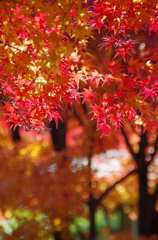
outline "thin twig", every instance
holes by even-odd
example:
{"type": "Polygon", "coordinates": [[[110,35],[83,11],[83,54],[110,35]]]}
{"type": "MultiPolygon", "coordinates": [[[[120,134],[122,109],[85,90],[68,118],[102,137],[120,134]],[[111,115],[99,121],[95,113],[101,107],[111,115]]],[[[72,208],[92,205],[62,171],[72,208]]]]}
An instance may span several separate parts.
{"type": "Polygon", "coordinates": [[[18,48],[11,45],[7,43],[0,41],[0,44],[3,44],[14,49],[29,55],[32,55],[27,52],[18,48]]]}

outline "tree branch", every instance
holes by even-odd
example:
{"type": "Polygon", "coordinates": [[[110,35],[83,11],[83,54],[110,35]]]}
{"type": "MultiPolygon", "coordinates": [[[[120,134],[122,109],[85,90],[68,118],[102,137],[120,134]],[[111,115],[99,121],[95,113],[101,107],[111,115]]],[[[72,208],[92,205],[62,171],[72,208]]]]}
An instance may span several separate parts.
{"type": "Polygon", "coordinates": [[[88,116],[86,112],[85,114],[85,108],[84,110],[83,104],[77,105],[74,104],[73,106],[73,110],[74,114],[80,122],[81,125],[85,127],[87,127],[89,122],[88,116]]]}
{"type": "Polygon", "coordinates": [[[130,144],[127,136],[123,128],[121,128],[122,135],[123,135],[127,146],[130,152],[136,163],[137,165],[138,163],[137,154],[135,154],[130,144]]]}
{"type": "Polygon", "coordinates": [[[135,173],[139,170],[138,169],[134,169],[131,171],[126,175],[117,181],[111,186],[105,190],[105,193],[104,191],[98,199],[96,199],[96,200],[99,204],[101,200],[113,189],[116,185],[120,183],[134,173],[135,173]]]}
{"type": "Polygon", "coordinates": [[[30,54],[25,51],[22,50],[17,47],[11,45],[7,43],[0,41],[0,44],[2,44],[6,46],[10,47],[16,50],[24,53],[30,55],[30,54]]]}

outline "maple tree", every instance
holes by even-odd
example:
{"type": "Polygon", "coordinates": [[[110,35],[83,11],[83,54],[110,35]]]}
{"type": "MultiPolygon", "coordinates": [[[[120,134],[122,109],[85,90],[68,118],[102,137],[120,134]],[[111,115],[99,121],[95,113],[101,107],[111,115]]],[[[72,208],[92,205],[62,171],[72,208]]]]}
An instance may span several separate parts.
{"type": "Polygon", "coordinates": [[[139,228],[139,235],[148,237],[152,235],[158,236],[157,227],[157,223],[158,223],[157,219],[158,215],[157,208],[158,188],[157,183],[157,178],[156,167],[153,166],[156,166],[157,152],[158,149],[157,144],[157,136],[158,135],[154,136],[149,132],[142,133],[142,125],[139,130],[139,134],[137,133],[132,133],[138,137],[138,139],[135,143],[131,144],[130,139],[127,133],[124,130],[123,133],[126,143],[134,160],[137,165],[138,171],[139,192],[139,196],[138,203],[139,213],[138,217],[139,223],[138,230],[139,228]],[[132,145],[135,145],[135,149],[134,149],[132,145]]]}
{"type": "MultiPolygon", "coordinates": [[[[118,0],[102,1],[75,1],[71,0],[63,1],[50,0],[41,1],[23,0],[13,1],[0,1],[0,29],[1,33],[0,40],[0,59],[1,63],[0,78],[1,100],[4,104],[5,114],[13,126],[22,125],[28,130],[34,129],[39,132],[44,129],[46,124],[53,119],[56,125],[60,124],[64,109],[72,107],[86,128],[85,150],[78,149],[78,154],[86,155],[89,160],[89,165],[91,169],[91,160],[95,143],[100,150],[105,149],[99,145],[100,130],[95,134],[95,129],[101,130],[101,135],[122,128],[123,124],[128,121],[133,125],[140,120],[142,130],[149,129],[154,132],[158,124],[157,119],[157,62],[158,58],[156,42],[158,11],[157,0],[134,0],[122,1],[118,0]],[[146,38],[143,42],[144,48],[140,36],[144,34],[146,38]]],[[[89,206],[91,211],[92,219],[91,235],[95,235],[94,218],[95,203],[94,196],[90,194],[89,206]]],[[[145,174],[147,169],[144,152],[140,157],[145,167],[145,174]]],[[[52,133],[57,133],[53,122],[52,133]]],[[[146,138],[146,134],[142,133],[142,139],[146,138]]],[[[58,150],[63,148],[63,142],[58,150]]],[[[143,152],[147,146],[143,145],[143,152]]],[[[77,154],[72,151],[72,156],[77,154]]],[[[57,134],[54,140],[59,137],[57,134]]],[[[64,137],[65,132],[63,127],[64,137]]]]}

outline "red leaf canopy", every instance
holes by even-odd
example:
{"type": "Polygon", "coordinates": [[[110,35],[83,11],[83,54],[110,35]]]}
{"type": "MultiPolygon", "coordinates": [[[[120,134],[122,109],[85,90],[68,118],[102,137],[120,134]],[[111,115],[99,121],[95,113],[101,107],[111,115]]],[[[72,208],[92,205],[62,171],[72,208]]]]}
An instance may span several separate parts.
{"type": "Polygon", "coordinates": [[[145,128],[150,127],[152,131],[157,125],[157,90],[158,86],[157,82],[158,68],[157,62],[158,58],[156,45],[157,35],[158,8],[156,0],[130,0],[126,1],[118,0],[104,0],[94,1],[90,5],[88,1],[81,0],[41,1],[24,0],[15,1],[0,1],[0,78],[1,100],[4,104],[5,112],[10,121],[15,125],[22,125],[27,129],[35,129],[40,131],[45,125],[44,123],[53,119],[57,122],[60,117],[59,113],[69,105],[70,106],[81,98],[83,103],[86,102],[97,120],[98,128],[102,128],[103,133],[110,131],[111,124],[118,130],[123,123],[127,119],[133,124],[137,115],[141,115],[142,123],[145,128]],[[144,48],[138,46],[143,42],[139,37],[144,34],[144,48]],[[90,45],[95,41],[95,49],[90,45]]]}

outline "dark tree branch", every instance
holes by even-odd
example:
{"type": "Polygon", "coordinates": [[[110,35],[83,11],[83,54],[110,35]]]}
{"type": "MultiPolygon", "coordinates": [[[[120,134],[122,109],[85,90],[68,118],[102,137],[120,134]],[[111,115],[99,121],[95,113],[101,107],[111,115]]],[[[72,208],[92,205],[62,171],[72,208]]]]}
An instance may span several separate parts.
{"type": "Polygon", "coordinates": [[[82,106],[86,115],[87,114],[89,113],[87,109],[87,107],[85,103],[86,102],[82,103],[82,106]]]}
{"type": "MultiPolygon", "coordinates": [[[[89,150],[87,155],[88,161],[88,166],[90,170],[90,173],[89,180],[88,184],[91,190],[92,185],[92,181],[91,183],[92,177],[92,168],[91,163],[93,162],[91,162],[93,154],[93,149],[95,141],[96,140],[95,137],[94,132],[95,134],[95,128],[93,125],[92,130],[93,133],[89,140],[91,144],[90,143],[89,150]]],[[[89,201],[94,200],[93,194],[91,192],[90,195],[89,201]]]]}
{"type": "Polygon", "coordinates": [[[135,154],[130,144],[126,133],[122,127],[121,129],[122,135],[123,135],[127,146],[132,156],[136,163],[137,165],[138,163],[138,161],[137,154],[135,154]]]}
{"type": "Polygon", "coordinates": [[[82,126],[84,126],[84,124],[82,120],[79,115],[75,109],[74,107],[73,110],[75,116],[79,121],[82,126]]]}
{"type": "Polygon", "coordinates": [[[86,105],[81,103],[80,105],[73,105],[73,110],[74,114],[78,120],[79,120],[81,125],[85,127],[87,127],[87,126],[89,123],[88,112],[87,107],[86,105]]]}
{"type": "Polygon", "coordinates": [[[104,191],[98,199],[95,200],[98,202],[98,205],[104,197],[118,184],[125,180],[127,178],[134,173],[135,173],[139,170],[138,169],[134,169],[131,171],[126,175],[117,181],[111,186],[105,190],[105,193],[104,191]]]}

